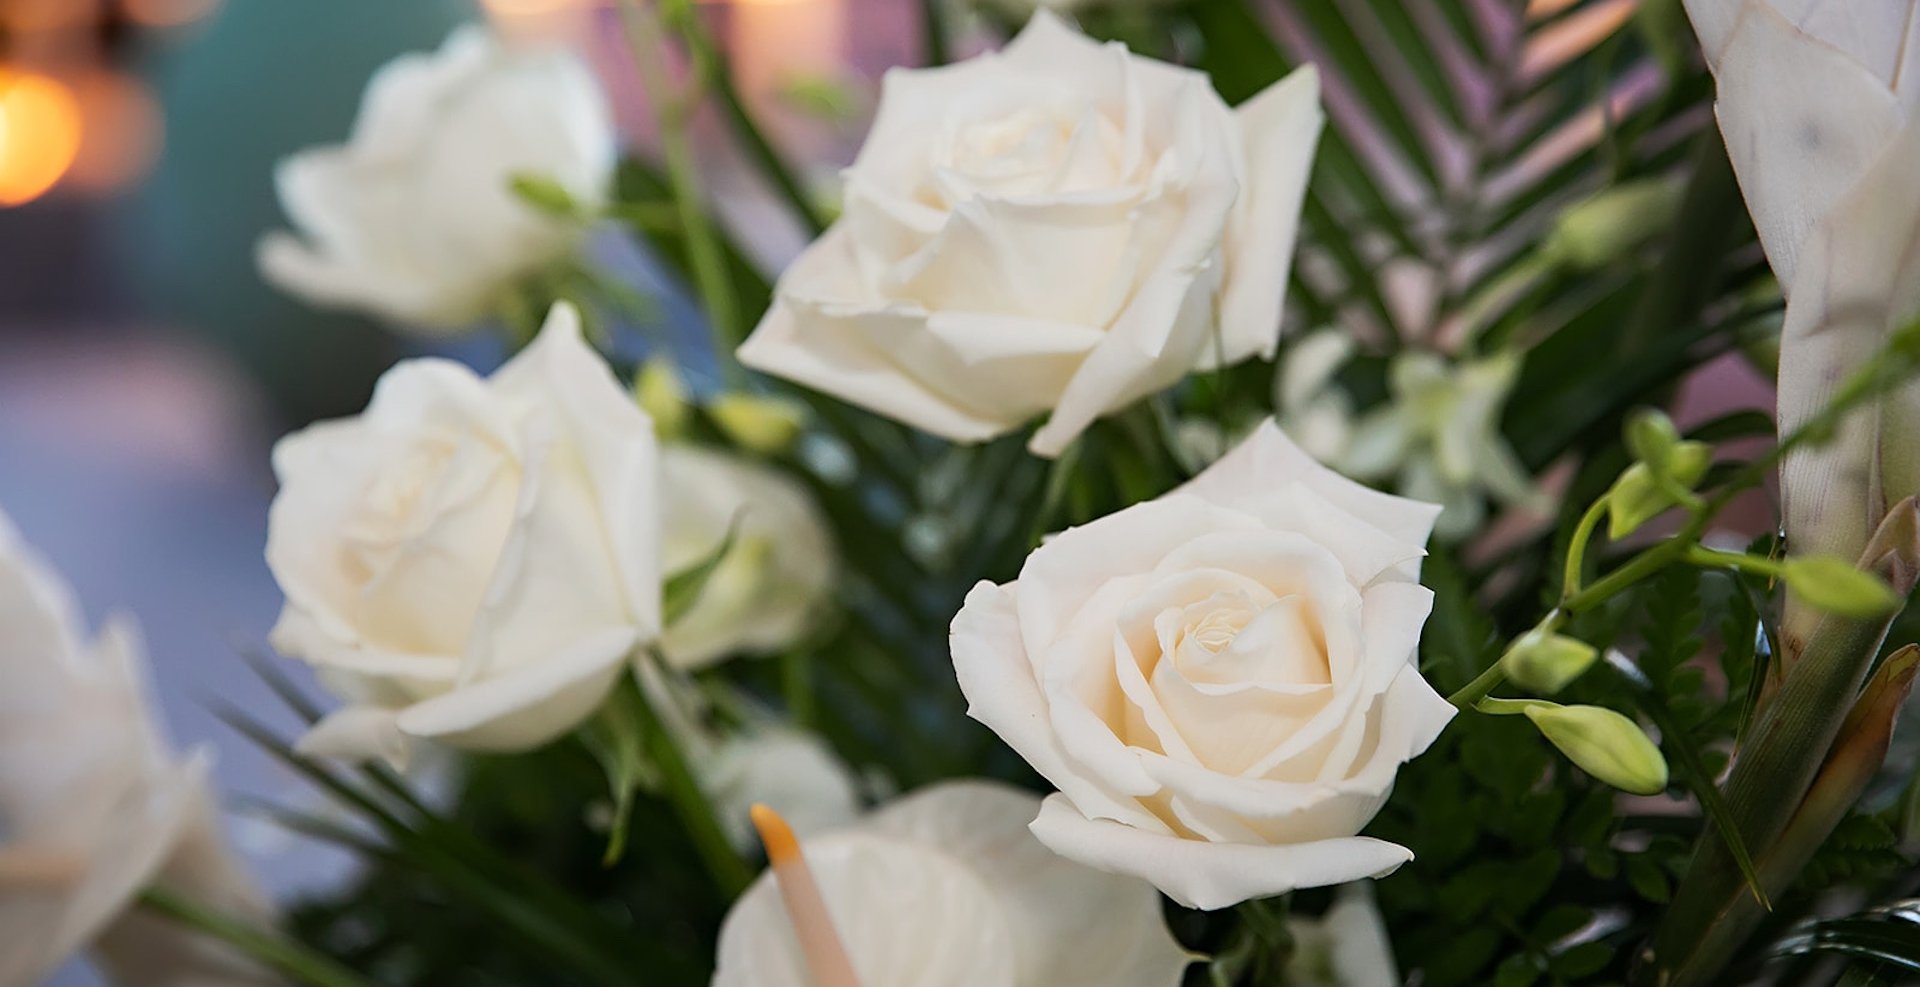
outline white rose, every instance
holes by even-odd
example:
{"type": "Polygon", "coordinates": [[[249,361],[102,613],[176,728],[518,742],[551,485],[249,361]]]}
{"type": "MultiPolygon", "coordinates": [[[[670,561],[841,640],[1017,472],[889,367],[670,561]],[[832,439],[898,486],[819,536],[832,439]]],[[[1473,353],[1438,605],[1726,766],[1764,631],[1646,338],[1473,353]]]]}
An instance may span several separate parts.
{"type": "Polygon", "coordinates": [[[762,803],[777,807],[796,834],[803,837],[846,826],[858,817],[860,810],[859,788],[851,771],[818,736],[793,727],[767,722],[753,725],[707,749],[698,760],[700,783],[730,839],[737,847],[750,848],[758,845],[749,813],[753,804],[762,803]]]}
{"type": "Polygon", "coordinates": [[[113,620],[91,644],[84,639],[77,608],[66,585],[18,538],[7,518],[0,513],[0,986],[23,987],[40,982],[73,953],[91,944],[109,970],[139,972],[122,982],[171,987],[266,984],[274,981],[220,944],[129,909],[140,890],[157,883],[238,914],[264,921],[271,912],[219,837],[207,781],[210,760],[204,751],[178,758],[169,750],[150,717],[140,641],[130,621],[113,620]]]}
{"type": "Polygon", "coordinates": [[[263,274],[276,285],[315,304],[356,308],[410,328],[455,331],[483,318],[515,280],[563,257],[574,248],[579,229],[533,209],[509,188],[513,177],[524,174],[552,181],[589,209],[605,199],[619,148],[610,113],[589,69],[565,49],[508,46],[478,26],[457,29],[435,54],[406,54],[382,68],[369,85],[349,144],[306,149],[282,162],[276,175],[280,200],[301,236],[275,231],[261,241],[257,257],[263,274]]]}
{"type": "Polygon", "coordinates": [[[400,756],[409,737],[430,738],[469,749],[520,750],[539,745],[571,728],[598,707],[637,647],[657,635],[660,622],[656,450],[651,422],[582,339],[576,311],[559,304],[536,341],[487,380],[448,360],[407,360],[384,374],[366,411],[358,417],[317,424],[280,441],[273,455],[281,485],[269,517],[267,560],[288,600],[271,639],[283,653],[306,660],[354,704],[321,722],[302,743],[312,753],[347,757],[400,756]]]}
{"type": "MultiPolygon", "coordinates": [[[[1686,7],[1717,80],[1716,112],[1734,168],[1767,255],[1788,299],[1779,363],[1779,427],[1784,436],[1826,406],[1838,385],[1882,347],[1889,332],[1920,314],[1920,23],[1912,0],[1687,0],[1686,7]]],[[[1831,442],[1794,452],[1782,470],[1782,508],[1790,546],[1796,551],[1856,558],[1888,506],[1920,490],[1920,385],[1911,383],[1888,397],[1886,409],[1853,415],[1831,442]]],[[[1805,635],[1818,614],[1795,606],[1788,614],[1789,633],[1805,635]]]]}
{"type": "Polygon", "coordinates": [[[661,450],[664,539],[662,569],[671,575],[704,563],[734,529],[734,542],[705,583],[692,607],[674,621],[661,638],[661,651],[671,665],[688,669],[703,667],[732,654],[773,652],[795,642],[806,630],[831,592],[834,573],[833,550],[824,519],[803,487],[779,471],[744,458],[677,442],[661,450]]]}
{"type": "Polygon", "coordinates": [[[1356,835],[1385,802],[1399,766],[1430,745],[1455,711],[1420,675],[1413,659],[1432,596],[1416,579],[1437,507],[1369,490],[1313,462],[1269,422],[1219,462],[1178,491],[1057,535],[1030,555],[1015,583],[976,585],[952,624],[952,655],[970,711],[1061,790],[1046,800],[1032,831],[1056,852],[1096,867],[1144,877],[1184,905],[1212,910],[1257,897],[1388,873],[1412,856],[1404,847],[1356,835]]]}
{"type": "Polygon", "coordinates": [[[1120,44],[1097,45],[1044,11],[1003,51],[938,69],[889,71],[876,120],[858,159],[846,173],[845,213],[781,278],[773,306],[738,354],[749,366],[811,386],[950,439],[977,442],[1012,430],[1041,413],[1051,414],[1029,445],[1037,455],[1056,456],[1093,420],[1174,383],[1193,369],[1272,354],[1306,179],[1322,120],[1316,74],[1305,68],[1231,111],[1202,74],[1131,54],[1120,44]]]}
{"type": "MultiPolygon", "coordinates": [[[[1025,830],[1039,799],[994,782],[962,781],[930,786],[883,807],[854,828],[806,841],[802,850],[861,984],[924,987],[1175,987],[1191,958],[1166,930],[1158,897],[1145,882],[1091,870],[1048,852],[1025,830]]],[[[733,906],[721,928],[714,987],[806,987],[810,982],[774,877],[764,873],[733,906]]]]}

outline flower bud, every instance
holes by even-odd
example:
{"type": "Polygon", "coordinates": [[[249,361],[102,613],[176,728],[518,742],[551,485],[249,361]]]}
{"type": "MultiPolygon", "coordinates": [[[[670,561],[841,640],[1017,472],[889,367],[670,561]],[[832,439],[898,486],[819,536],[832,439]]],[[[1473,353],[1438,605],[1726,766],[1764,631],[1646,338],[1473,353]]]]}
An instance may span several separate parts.
{"type": "Polygon", "coordinates": [[[1795,595],[1808,604],[1823,611],[1849,617],[1868,618],[1883,616],[1898,609],[1903,599],[1885,581],[1834,556],[1808,556],[1787,559],[1782,567],[1782,578],[1795,595]]]}
{"type": "Polygon", "coordinates": [[[683,381],[671,360],[655,357],[646,361],[636,377],[633,390],[636,402],[650,416],[659,435],[669,437],[679,434],[685,427],[688,415],[688,395],[683,381]]]}
{"type": "MultiPolygon", "coordinates": [[[[1631,533],[1647,521],[1674,506],[1675,500],[1656,480],[1652,470],[1645,461],[1636,463],[1623,472],[1607,494],[1609,517],[1608,536],[1616,541],[1631,533]]],[[[1680,441],[1673,446],[1667,457],[1667,473],[1680,486],[1691,490],[1704,476],[1712,458],[1712,448],[1702,442],[1680,441]]]]}
{"type": "Polygon", "coordinates": [[[1587,670],[1598,657],[1598,649],[1583,641],[1563,635],[1534,630],[1521,636],[1501,658],[1502,669],[1510,680],[1535,694],[1553,694],[1564,688],[1587,670]]]}
{"type": "Polygon", "coordinates": [[[763,454],[783,452],[799,433],[804,421],[804,409],[790,400],[738,393],[720,395],[706,408],[710,417],[731,440],[747,450],[763,454]]]}
{"type": "Polygon", "coordinates": [[[1644,408],[1636,411],[1629,418],[1625,428],[1626,445],[1636,460],[1646,464],[1657,474],[1669,473],[1672,456],[1681,439],[1670,419],[1658,409],[1644,408]]]}
{"type": "Polygon", "coordinates": [[[1522,711],[1541,733],[1573,763],[1603,783],[1633,794],[1654,795],[1664,791],[1668,780],[1668,767],[1656,744],[1630,718],[1610,709],[1587,705],[1564,706],[1548,703],[1531,703],[1522,711]]]}
{"type": "Polygon", "coordinates": [[[1547,254],[1581,270],[1600,267],[1623,255],[1667,226],[1680,194],[1680,185],[1668,179],[1651,179],[1622,184],[1569,207],[1559,215],[1544,246],[1547,254]]]}

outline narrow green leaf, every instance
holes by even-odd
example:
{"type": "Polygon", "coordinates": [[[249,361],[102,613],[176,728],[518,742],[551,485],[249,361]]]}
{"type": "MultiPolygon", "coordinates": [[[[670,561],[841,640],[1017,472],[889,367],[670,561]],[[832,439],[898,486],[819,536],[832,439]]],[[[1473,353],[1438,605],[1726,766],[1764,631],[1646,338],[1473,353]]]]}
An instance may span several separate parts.
{"type": "Polygon", "coordinates": [[[670,575],[664,580],[662,591],[662,618],[665,625],[670,627],[689,612],[697,603],[711,578],[734,546],[738,536],[740,519],[737,515],[731,522],[721,542],[704,558],[689,568],[670,575]]]}

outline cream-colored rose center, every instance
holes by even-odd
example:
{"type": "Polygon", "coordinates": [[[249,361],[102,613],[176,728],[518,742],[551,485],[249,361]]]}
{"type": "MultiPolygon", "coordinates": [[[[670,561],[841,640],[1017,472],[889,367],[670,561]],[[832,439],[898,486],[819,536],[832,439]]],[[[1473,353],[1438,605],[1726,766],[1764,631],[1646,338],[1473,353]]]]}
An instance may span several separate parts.
{"type": "Polygon", "coordinates": [[[974,196],[1025,197],[1112,189],[1127,182],[1122,170],[1126,160],[1124,131],[1107,114],[1092,106],[1054,99],[1041,105],[1024,105],[956,124],[943,143],[931,185],[921,200],[946,212],[974,196]]]}
{"type": "Polygon", "coordinates": [[[511,528],[522,475],[518,461],[479,436],[429,432],[398,443],[369,473],[341,529],[338,550],[339,568],[354,596],[341,604],[372,645],[397,652],[423,654],[458,654],[480,606],[492,571],[511,528]]]}

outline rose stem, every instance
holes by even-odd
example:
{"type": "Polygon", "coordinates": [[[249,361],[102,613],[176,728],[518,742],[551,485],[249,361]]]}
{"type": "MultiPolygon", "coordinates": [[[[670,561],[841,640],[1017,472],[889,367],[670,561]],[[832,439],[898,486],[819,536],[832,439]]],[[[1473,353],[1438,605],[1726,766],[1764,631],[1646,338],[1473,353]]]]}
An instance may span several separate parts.
{"type": "Polygon", "coordinates": [[[818,987],[861,987],[814,878],[791,829],[784,819],[764,804],[754,804],[749,813],[767,851],[773,873],[814,983],[818,987]]]}

